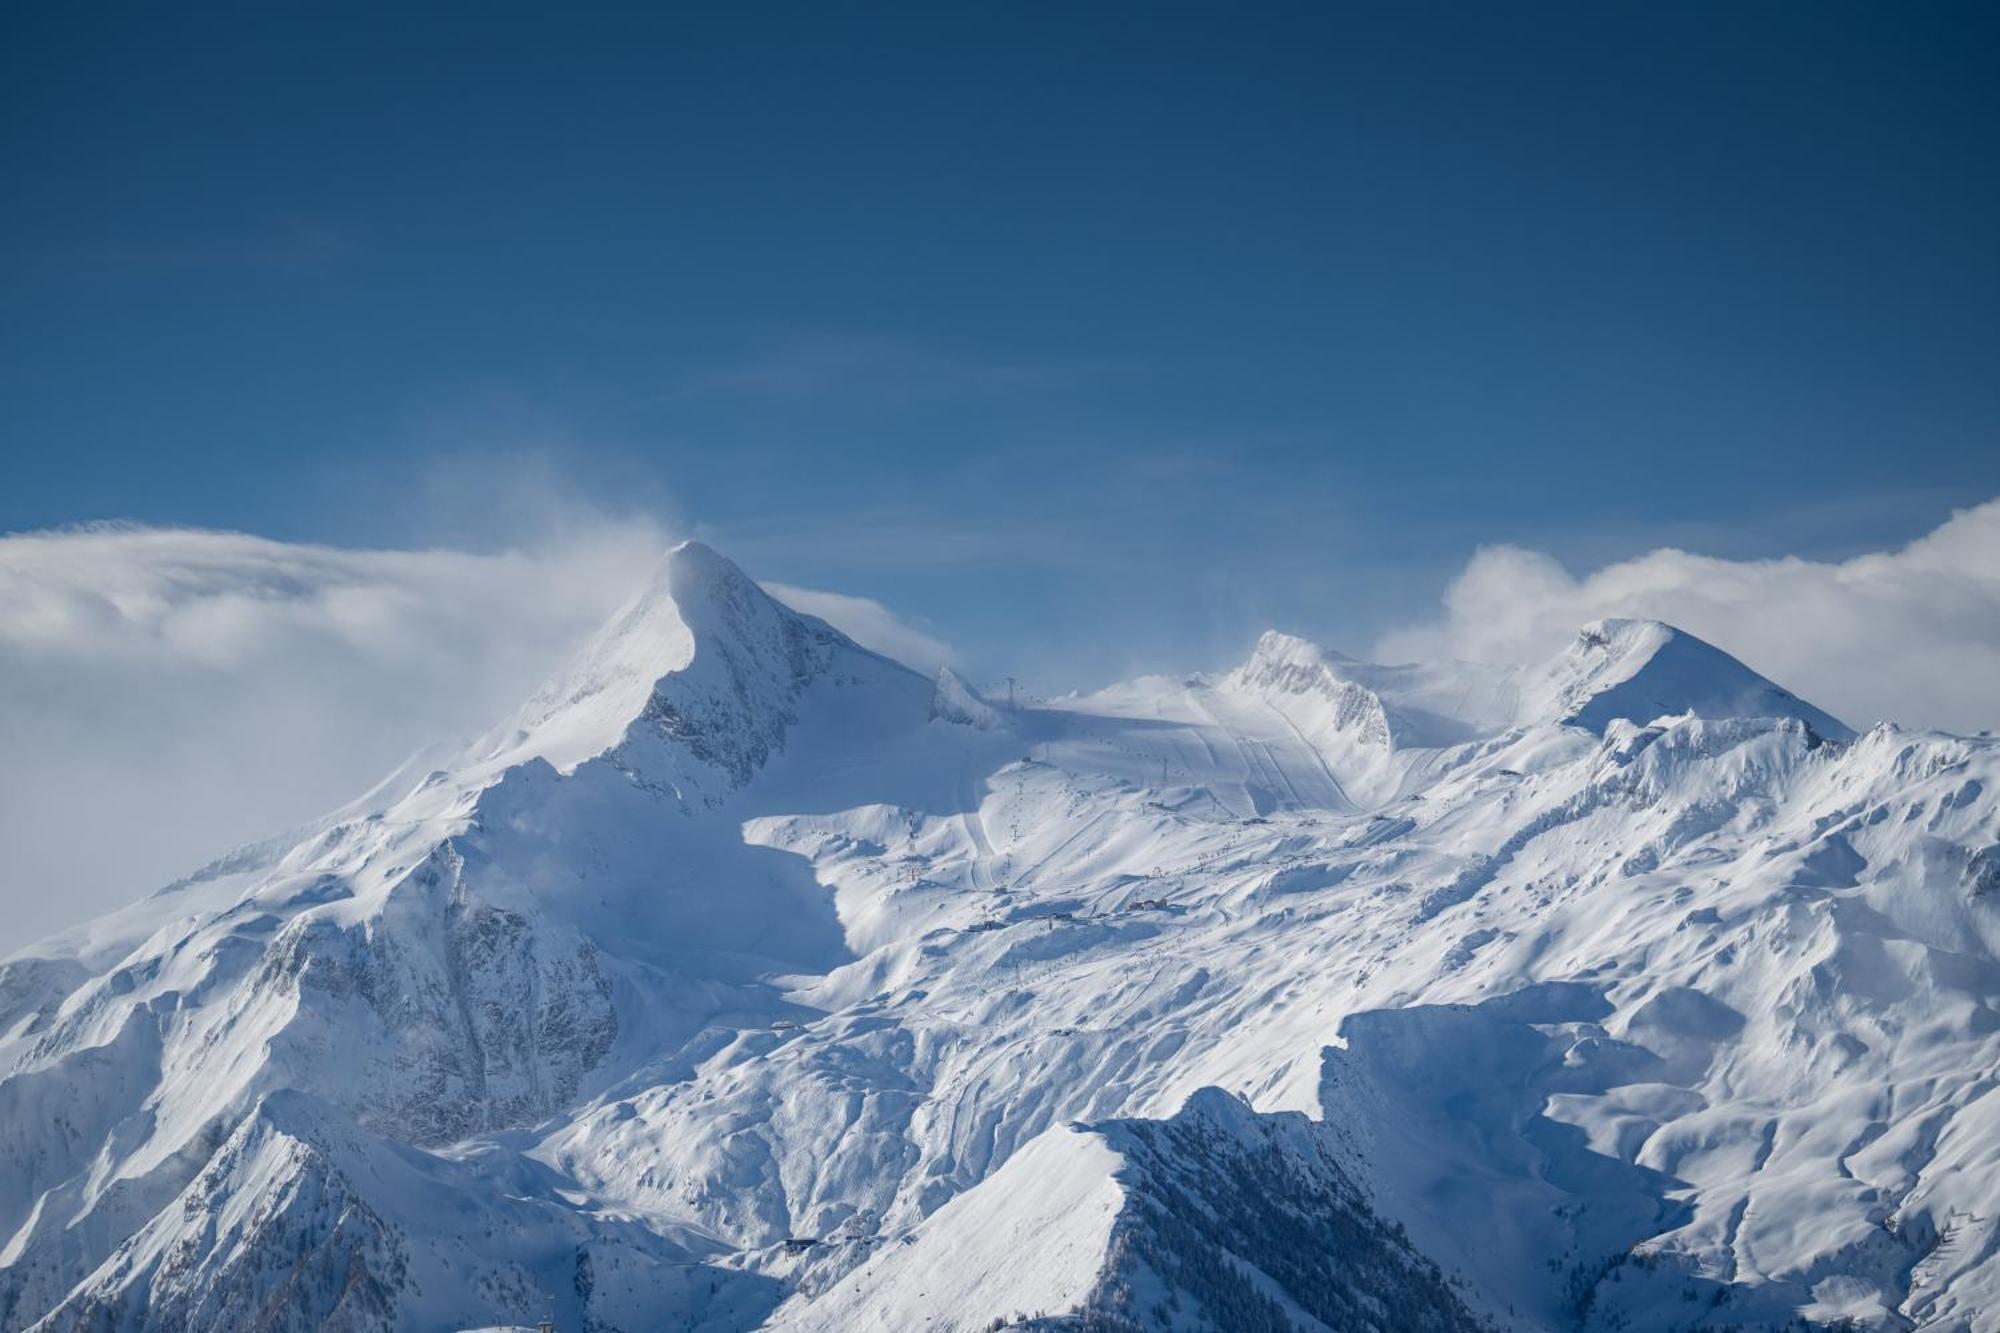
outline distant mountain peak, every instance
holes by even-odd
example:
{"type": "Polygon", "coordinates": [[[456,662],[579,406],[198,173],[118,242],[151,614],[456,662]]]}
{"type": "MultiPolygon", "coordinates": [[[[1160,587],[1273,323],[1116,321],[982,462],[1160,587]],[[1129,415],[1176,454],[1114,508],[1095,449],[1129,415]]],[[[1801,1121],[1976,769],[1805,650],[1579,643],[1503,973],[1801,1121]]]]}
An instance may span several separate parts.
{"type": "Polygon", "coordinates": [[[1524,714],[1601,731],[1615,717],[1643,723],[1662,716],[1692,713],[1705,718],[1764,717],[1800,719],[1825,739],[1848,741],[1856,734],[1844,723],[1787,691],[1722,650],[1672,625],[1652,620],[1608,618],[1587,623],[1563,653],[1530,673],[1523,687],[1524,714]]]}
{"type": "Polygon", "coordinates": [[[1225,678],[1224,687],[1269,698],[1305,698],[1315,701],[1309,726],[1343,733],[1366,745],[1387,749],[1397,743],[1397,728],[1389,706],[1377,691],[1352,676],[1350,669],[1362,665],[1342,654],[1299,637],[1269,630],[1262,635],[1248,660],[1225,678]]]}
{"type": "Polygon", "coordinates": [[[1525,728],[1570,725],[1600,734],[1614,718],[1643,724],[1660,717],[1691,714],[1708,719],[1793,717],[1825,739],[1847,741],[1855,734],[1844,723],[1790,693],[1709,643],[1661,621],[1611,618],[1590,622],[1560,652],[1540,663],[1517,666],[1444,661],[1390,666],[1359,661],[1299,637],[1275,631],[1264,633],[1243,664],[1217,680],[1217,688],[1277,710],[1313,744],[1353,797],[1382,799],[1402,781],[1391,769],[1378,767],[1393,753],[1435,749],[1525,728]]]}
{"type": "Polygon", "coordinates": [[[1356,660],[1343,653],[1299,636],[1272,629],[1261,634],[1245,668],[1291,664],[1322,664],[1330,662],[1350,662],[1356,660]]]}
{"type": "Polygon", "coordinates": [[[982,729],[993,729],[1004,724],[1004,715],[971,684],[949,666],[939,667],[935,678],[931,715],[941,720],[982,729]]]}

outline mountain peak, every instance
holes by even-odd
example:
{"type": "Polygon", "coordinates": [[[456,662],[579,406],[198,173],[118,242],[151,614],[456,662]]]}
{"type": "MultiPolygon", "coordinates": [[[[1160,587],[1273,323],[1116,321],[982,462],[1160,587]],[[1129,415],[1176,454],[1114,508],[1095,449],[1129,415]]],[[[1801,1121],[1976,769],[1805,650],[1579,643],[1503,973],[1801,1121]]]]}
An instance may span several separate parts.
{"type": "MultiPolygon", "coordinates": [[[[663,737],[700,767],[724,772],[730,785],[741,786],[783,742],[803,691],[839,657],[850,662],[852,675],[893,679],[904,691],[923,692],[926,682],[903,668],[860,648],[826,622],[783,605],[725,556],[700,541],[686,540],[667,551],[643,587],[479,754],[484,763],[518,764],[537,757],[566,772],[643,734],[663,737]]],[[[708,782],[682,772],[667,784],[678,789],[708,782]]]]}
{"type": "Polygon", "coordinates": [[[541,687],[497,738],[487,755],[514,764],[538,756],[564,771],[619,744],[631,724],[646,711],[656,688],[664,679],[689,670],[707,645],[707,656],[736,657],[724,644],[747,633],[755,639],[784,639],[783,625],[807,620],[774,600],[733,562],[703,542],[687,539],[666,551],[640,591],[594,635],[563,669],[541,687]]]}
{"type": "Polygon", "coordinates": [[[1677,637],[1693,638],[1676,627],[1663,621],[1639,618],[1601,617],[1582,625],[1570,648],[1574,652],[1654,649],[1677,637]]]}
{"type": "Polygon", "coordinates": [[[664,554],[642,588],[526,703],[513,721],[481,748],[484,757],[514,764],[538,755],[562,771],[613,747],[644,707],[657,680],[690,664],[697,648],[690,620],[736,578],[749,582],[735,566],[703,544],[685,541],[664,554]]]}
{"type": "Polygon", "coordinates": [[[693,600],[718,593],[745,589],[761,590],[736,564],[707,544],[695,539],[686,539],[669,548],[660,561],[654,580],[655,586],[663,588],[677,604],[684,605],[693,600]]]}
{"type": "Polygon", "coordinates": [[[1541,663],[1517,668],[1446,662],[1394,666],[1363,663],[1286,633],[1266,632],[1246,662],[1223,678],[1225,687],[1272,701],[1311,736],[1340,731],[1357,740],[1393,748],[1449,744],[1522,726],[1565,723],[1600,733],[1616,717],[1642,724],[1662,716],[1692,713],[1707,718],[1797,718],[1823,738],[1846,741],[1855,735],[1844,723],[1783,689],[1728,654],[1679,628],[1654,620],[1607,618],[1587,623],[1561,652],[1541,663]]]}
{"type": "Polygon", "coordinates": [[[1642,723],[1661,716],[1693,713],[1706,718],[1789,717],[1801,720],[1824,738],[1847,741],[1855,734],[1846,724],[1792,694],[1720,649],[1675,626],[1655,620],[1607,618],[1586,623],[1563,653],[1530,674],[1523,687],[1524,714],[1581,726],[1599,732],[1615,717],[1642,723]]]}
{"type": "Polygon", "coordinates": [[[931,708],[932,717],[980,729],[991,729],[1001,726],[1004,721],[1002,713],[982,696],[978,690],[949,666],[940,667],[934,679],[934,693],[931,708]]]}
{"type": "Polygon", "coordinates": [[[1350,662],[1354,660],[1345,654],[1298,636],[1273,629],[1265,632],[1260,636],[1244,669],[1254,669],[1260,666],[1305,665],[1321,665],[1328,662],[1350,662]]]}
{"type": "Polygon", "coordinates": [[[665,638],[673,638],[672,625],[690,629],[716,607],[773,600],[740,567],[706,543],[688,538],[670,547],[660,556],[642,587],[605,625],[579,655],[579,660],[614,638],[629,641],[636,635],[644,638],[649,631],[662,631],[665,638]]]}
{"type": "Polygon", "coordinates": [[[1346,683],[1337,668],[1354,664],[1354,660],[1341,653],[1300,637],[1268,629],[1261,635],[1249,657],[1226,677],[1227,681],[1241,688],[1293,694],[1344,688],[1346,683]]]}
{"type": "Polygon", "coordinates": [[[1396,718],[1380,694],[1354,676],[1363,665],[1344,655],[1301,638],[1276,631],[1264,632],[1248,660],[1223,679],[1225,688],[1260,697],[1311,733],[1336,733],[1376,749],[1391,749],[1397,742],[1396,718]]]}

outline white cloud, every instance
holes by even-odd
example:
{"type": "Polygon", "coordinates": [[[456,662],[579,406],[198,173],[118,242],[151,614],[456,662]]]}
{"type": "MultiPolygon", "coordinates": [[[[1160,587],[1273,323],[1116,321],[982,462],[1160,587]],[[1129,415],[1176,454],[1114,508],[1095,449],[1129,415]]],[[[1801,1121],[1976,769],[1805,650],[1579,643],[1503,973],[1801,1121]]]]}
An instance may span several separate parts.
{"type": "Polygon", "coordinates": [[[481,555],[450,551],[366,551],[281,543],[228,532],[103,527],[0,537],[0,903],[0,951],[137,896],[241,842],[268,835],[355,797],[419,747],[483,730],[527,694],[571,646],[644,580],[663,542],[650,524],[612,522],[530,552],[481,555]]]}
{"type": "Polygon", "coordinates": [[[793,609],[826,620],[863,647],[930,675],[944,666],[957,666],[957,657],[949,645],[905,621],[879,602],[868,598],[768,582],[762,585],[771,595],[793,609]]]}
{"type": "Polygon", "coordinates": [[[1884,719],[1963,732],[2000,727],[2000,499],[1958,513],[1936,530],[1900,549],[1829,563],[1798,558],[1736,562],[1665,548],[1576,577],[1545,553],[1498,546],[1479,551],[1447,591],[1441,620],[1387,634],[1376,649],[1383,661],[1452,656],[1487,661],[1522,661],[1553,651],[1587,620],[1608,615],[1665,620],[1714,643],[1802,696],[1860,727],[1884,719]]]}
{"type": "MultiPolygon", "coordinates": [[[[0,906],[0,953],[142,894],[232,847],[307,820],[361,793],[419,748],[476,734],[506,715],[647,578],[667,539],[650,521],[579,517],[528,550],[486,555],[453,550],[359,550],[285,543],[229,532],[106,526],[0,537],[0,906]]],[[[951,653],[871,600],[787,588],[779,594],[878,650],[929,670],[951,653]]]]}

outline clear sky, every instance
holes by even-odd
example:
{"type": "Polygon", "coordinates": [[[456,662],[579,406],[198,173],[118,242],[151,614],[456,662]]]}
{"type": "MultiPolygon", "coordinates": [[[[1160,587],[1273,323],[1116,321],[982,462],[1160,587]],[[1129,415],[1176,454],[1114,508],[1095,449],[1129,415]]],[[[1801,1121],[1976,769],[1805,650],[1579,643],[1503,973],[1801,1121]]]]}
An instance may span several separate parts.
{"type": "Polygon", "coordinates": [[[874,596],[921,620],[984,666],[1089,682],[1131,667],[1210,664],[1272,622],[1360,649],[1438,591],[1481,542],[1524,543],[1581,569],[1670,543],[1725,557],[1841,557],[1906,541],[2000,490],[2000,17],[1991,4],[1037,6],[567,7],[9,6],[0,35],[1,531],[115,517],[350,545],[501,544],[542,485],[576,505],[651,513],[705,536],[762,577],[874,596]]]}

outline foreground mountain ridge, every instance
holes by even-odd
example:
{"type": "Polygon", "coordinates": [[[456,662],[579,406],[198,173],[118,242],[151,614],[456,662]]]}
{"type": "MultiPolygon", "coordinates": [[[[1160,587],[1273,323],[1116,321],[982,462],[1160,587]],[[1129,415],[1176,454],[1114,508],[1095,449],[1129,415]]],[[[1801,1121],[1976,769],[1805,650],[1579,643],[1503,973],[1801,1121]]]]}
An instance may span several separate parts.
{"type": "Polygon", "coordinates": [[[1599,621],[1545,664],[1373,666],[1273,633],[1235,670],[1005,709],[948,673],[930,681],[779,604],[721,555],[692,542],[518,714],[456,758],[0,966],[0,1327],[48,1329],[440,1329],[524,1323],[551,1311],[569,1328],[981,1328],[1008,1317],[1078,1328],[1668,1328],[1824,1325],[1991,1330],[2000,1306],[2000,839],[1994,742],[1877,727],[1861,735],[1694,637],[1655,622],[1599,621]]]}

